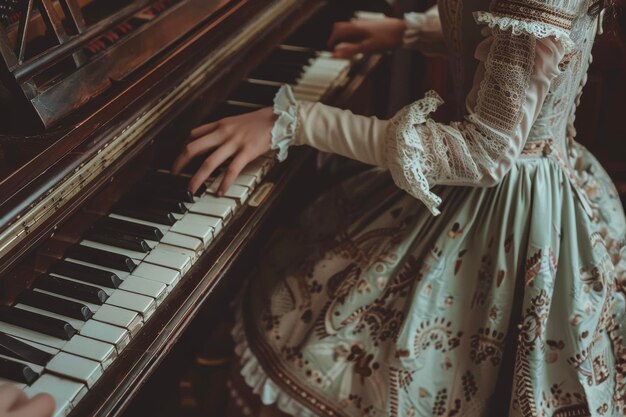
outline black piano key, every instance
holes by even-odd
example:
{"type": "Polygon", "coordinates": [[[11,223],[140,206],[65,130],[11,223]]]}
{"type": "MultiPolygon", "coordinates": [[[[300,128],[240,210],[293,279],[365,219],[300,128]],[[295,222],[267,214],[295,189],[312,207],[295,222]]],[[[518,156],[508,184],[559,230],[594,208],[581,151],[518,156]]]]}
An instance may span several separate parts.
{"type": "MultiPolygon", "coordinates": [[[[122,215],[140,220],[148,221],[154,223],[171,226],[177,221],[170,212],[156,209],[149,209],[138,207],[134,207],[126,205],[119,205],[114,208],[112,212],[116,214],[122,215]]],[[[150,251],[149,249],[144,252],[150,251]]]]}
{"type": "Polygon", "coordinates": [[[261,84],[249,83],[241,83],[235,90],[229,98],[231,100],[264,105],[271,105],[279,88],[278,86],[273,86],[261,84]]]}
{"type": "Polygon", "coordinates": [[[303,68],[299,67],[286,68],[278,64],[275,65],[264,65],[254,70],[248,78],[260,80],[294,84],[303,72],[303,68]]]}
{"type": "Polygon", "coordinates": [[[163,238],[163,234],[159,228],[115,218],[106,217],[98,222],[98,226],[105,229],[112,230],[141,238],[155,241],[159,241],[163,238]]]}
{"type": "Polygon", "coordinates": [[[25,290],[17,297],[17,302],[23,304],[43,310],[84,321],[90,319],[94,313],[85,305],[74,301],[68,300],[44,293],[29,290],[25,290]]]}
{"type": "Polygon", "coordinates": [[[43,351],[20,340],[0,332],[0,354],[42,366],[46,365],[53,355],[47,352],[43,351]]]}
{"type": "Polygon", "coordinates": [[[75,245],[67,251],[66,256],[67,257],[102,266],[124,271],[131,272],[137,267],[137,264],[128,256],[110,252],[103,250],[82,245],[75,245]]]}
{"type": "MultiPolygon", "coordinates": [[[[151,200],[147,202],[148,205],[153,206],[157,209],[179,214],[185,214],[188,210],[187,206],[182,202],[172,200],[156,199],[155,200],[151,200]]],[[[206,190],[206,187],[203,183],[203,186],[206,190]]]]}
{"type": "Polygon", "coordinates": [[[152,183],[145,181],[134,191],[134,195],[137,198],[143,197],[152,198],[160,198],[191,203],[194,203],[194,195],[187,189],[188,185],[188,182],[181,187],[170,187],[165,185],[152,183]]]}
{"type": "MultiPolygon", "coordinates": [[[[125,249],[146,253],[150,251],[150,247],[144,239],[123,232],[101,228],[97,226],[87,232],[84,237],[89,240],[125,249]]],[[[139,218],[139,217],[130,215],[131,213],[126,210],[119,210],[115,209],[113,213],[139,218]]]]}
{"type": "Polygon", "coordinates": [[[31,368],[25,364],[0,357],[0,377],[16,382],[30,385],[38,378],[38,374],[31,368]]]}
{"type": "Polygon", "coordinates": [[[84,265],[64,260],[56,262],[50,269],[50,272],[85,282],[109,288],[118,288],[122,281],[115,273],[84,265]]]}
{"type": "Polygon", "coordinates": [[[35,288],[47,291],[79,300],[99,305],[101,305],[109,298],[106,292],[100,288],[85,284],[49,275],[44,275],[37,278],[32,288],[35,288]]]}
{"type": "MultiPolygon", "coordinates": [[[[152,185],[157,188],[161,188],[176,189],[186,191],[191,177],[171,174],[166,172],[155,172],[146,177],[144,182],[152,185]]],[[[202,195],[206,191],[206,187],[203,183],[196,193],[196,195],[202,195]]],[[[189,201],[187,199],[189,194],[185,193],[181,195],[182,199],[175,199],[185,202],[193,202],[193,200],[189,201]]],[[[153,197],[164,197],[159,195],[153,197]]]]}
{"type": "Polygon", "coordinates": [[[275,62],[287,64],[292,63],[302,67],[306,65],[311,59],[315,57],[316,53],[314,50],[308,49],[297,49],[299,50],[279,48],[272,52],[267,60],[270,62],[275,62]]]}
{"type": "Polygon", "coordinates": [[[24,310],[14,307],[0,306],[0,320],[10,324],[32,330],[65,340],[71,339],[77,332],[75,328],[65,321],[24,310]]]}

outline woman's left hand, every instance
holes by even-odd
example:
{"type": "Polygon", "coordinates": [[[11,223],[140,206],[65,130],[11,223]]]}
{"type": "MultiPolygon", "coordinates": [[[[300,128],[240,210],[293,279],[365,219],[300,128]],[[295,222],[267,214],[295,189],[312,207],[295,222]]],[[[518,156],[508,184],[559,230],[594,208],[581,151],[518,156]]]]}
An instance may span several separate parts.
{"type": "Polygon", "coordinates": [[[189,141],[175,161],[172,167],[172,173],[177,174],[195,157],[214,149],[191,179],[189,185],[189,190],[194,193],[200,186],[214,171],[218,167],[229,158],[233,157],[217,192],[218,196],[223,195],[247,164],[271,149],[271,133],[276,117],[271,106],[253,112],[227,118],[198,127],[191,132],[189,141]]]}

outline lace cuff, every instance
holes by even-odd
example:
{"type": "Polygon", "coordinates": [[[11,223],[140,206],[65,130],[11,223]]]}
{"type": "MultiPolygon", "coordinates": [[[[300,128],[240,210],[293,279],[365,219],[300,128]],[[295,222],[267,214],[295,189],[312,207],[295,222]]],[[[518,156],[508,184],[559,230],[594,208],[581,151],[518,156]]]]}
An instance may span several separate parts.
{"type": "Polygon", "coordinates": [[[297,116],[298,103],[294,96],[292,89],[290,85],[283,85],[278,91],[274,99],[274,106],[273,108],[274,114],[278,116],[271,132],[271,149],[277,150],[277,159],[281,162],[287,158],[288,152],[288,148],[295,142],[298,121],[297,116]]]}
{"type": "Polygon", "coordinates": [[[420,32],[422,28],[426,22],[426,13],[409,12],[404,14],[404,20],[406,25],[406,29],[404,33],[403,40],[403,46],[408,47],[413,45],[417,42],[419,38],[420,32]]]}
{"type": "Polygon", "coordinates": [[[428,153],[424,148],[421,138],[415,126],[433,121],[427,116],[438,108],[444,102],[436,92],[431,90],[426,93],[425,97],[412,104],[405,107],[390,121],[387,137],[387,164],[396,185],[424,203],[434,216],[439,215],[441,211],[437,208],[443,200],[431,191],[426,172],[429,168],[428,153]]]}
{"type": "Polygon", "coordinates": [[[551,21],[543,16],[537,17],[531,12],[532,8],[528,8],[528,15],[525,17],[495,12],[474,12],[475,21],[480,24],[485,24],[491,28],[498,27],[501,31],[510,30],[515,35],[528,34],[533,36],[538,39],[542,39],[547,37],[552,36],[561,42],[566,52],[572,51],[577,46],[570,37],[571,21],[564,19],[551,21]]]}

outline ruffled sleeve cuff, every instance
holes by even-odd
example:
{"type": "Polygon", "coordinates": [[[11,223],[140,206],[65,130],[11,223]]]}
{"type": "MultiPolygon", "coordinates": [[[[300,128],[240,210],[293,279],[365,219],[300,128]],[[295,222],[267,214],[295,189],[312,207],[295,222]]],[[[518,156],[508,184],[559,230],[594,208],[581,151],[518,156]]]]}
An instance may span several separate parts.
{"type": "Polygon", "coordinates": [[[540,40],[541,39],[552,36],[561,42],[567,53],[576,48],[576,45],[570,37],[571,21],[567,17],[548,15],[548,11],[543,11],[544,15],[539,16],[535,16],[536,12],[533,8],[528,8],[526,17],[520,14],[512,14],[496,12],[486,12],[482,11],[474,12],[475,21],[479,24],[484,24],[493,29],[496,27],[503,31],[508,30],[515,35],[529,34],[540,40]]]}
{"type": "Polygon", "coordinates": [[[406,25],[406,29],[404,33],[403,40],[403,47],[410,47],[414,45],[418,42],[420,33],[422,28],[426,22],[426,13],[409,12],[404,14],[404,20],[406,25]]]}
{"type": "Polygon", "coordinates": [[[415,49],[428,56],[447,55],[446,44],[442,30],[441,23],[437,6],[436,5],[422,13],[413,12],[404,14],[405,30],[403,37],[403,47],[409,49],[415,49]]]}
{"type": "Polygon", "coordinates": [[[428,156],[419,133],[416,129],[416,125],[426,124],[433,121],[428,115],[435,111],[443,102],[442,98],[433,90],[426,92],[425,97],[405,107],[396,114],[389,124],[387,136],[387,164],[393,179],[397,186],[424,203],[434,216],[439,215],[441,211],[437,208],[443,200],[438,196],[430,191],[431,186],[427,178],[429,169],[428,156]]]}
{"type": "Polygon", "coordinates": [[[278,91],[274,99],[274,105],[273,110],[275,115],[278,116],[271,132],[271,149],[277,150],[277,159],[281,162],[287,158],[288,153],[288,149],[295,141],[298,124],[298,103],[295,97],[292,89],[290,85],[283,85],[278,91]]]}

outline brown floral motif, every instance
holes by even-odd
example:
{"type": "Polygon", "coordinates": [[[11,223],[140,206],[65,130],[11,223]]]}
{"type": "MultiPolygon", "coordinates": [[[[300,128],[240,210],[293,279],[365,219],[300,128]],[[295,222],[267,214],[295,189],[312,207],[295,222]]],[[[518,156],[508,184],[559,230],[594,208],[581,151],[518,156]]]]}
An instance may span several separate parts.
{"type": "Polygon", "coordinates": [[[460,412],[461,406],[461,399],[455,399],[453,403],[453,408],[449,409],[447,406],[448,398],[447,389],[443,388],[438,391],[436,395],[433,403],[432,414],[435,416],[456,416],[460,412]]]}
{"type": "Polygon", "coordinates": [[[359,323],[356,327],[355,334],[359,333],[367,326],[374,343],[374,346],[378,346],[382,342],[390,340],[396,340],[404,318],[404,312],[391,307],[384,307],[377,301],[373,307],[369,308],[362,317],[359,323]]]}
{"type": "Polygon", "coordinates": [[[541,342],[541,336],[544,328],[548,313],[550,299],[545,290],[542,290],[530,300],[530,305],[525,311],[518,336],[518,347],[515,360],[515,393],[522,416],[538,416],[537,407],[533,385],[533,380],[530,367],[530,356],[536,349],[544,346],[541,342]]]}
{"type": "Polygon", "coordinates": [[[463,256],[467,253],[467,249],[464,249],[459,252],[458,257],[455,263],[455,265],[454,274],[457,275],[459,271],[463,261],[463,256]]]}
{"type": "Polygon", "coordinates": [[[501,363],[504,346],[504,333],[496,330],[492,330],[488,328],[479,328],[478,334],[472,335],[470,346],[470,357],[473,362],[478,365],[488,359],[495,367],[501,363]]]}
{"type": "Polygon", "coordinates": [[[361,269],[356,264],[352,263],[342,270],[330,277],[327,283],[327,292],[330,299],[334,299],[337,303],[344,304],[345,299],[354,287],[361,273],[361,269]]]}
{"type": "Polygon", "coordinates": [[[544,258],[545,254],[543,250],[539,249],[526,261],[525,276],[525,282],[528,287],[533,287],[535,279],[536,279],[545,267],[549,268],[549,275],[554,276],[557,266],[557,261],[555,255],[550,248],[547,255],[549,263],[546,265],[544,258]]]}
{"type": "Polygon", "coordinates": [[[561,384],[554,383],[550,388],[550,392],[542,392],[542,408],[550,410],[550,409],[554,409],[553,415],[589,416],[587,401],[583,393],[577,392],[563,392],[561,384]]]}
{"type": "Polygon", "coordinates": [[[462,378],[463,392],[465,401],[468,402],[474,397],[475,397],[478,391],[478,386],[476,382],[475,378],[472,372],[468,370],[463,376],[462,378]]]}
{"type": "Polygon", "coordinates": [[[416,358],[420,356],[422,352],[432,348],[443,353],[447,352],[454,349],[459,346],[463,332],[460,331],[454,334],[452,328],[452,322],[444,318],[437,318],[421,322],[414,339],[413,352],[416,358]]]}
{"type": "Polygon", "coordinates": [[[400,272],[394,276],[390,285],[386,289],[382,297],[382,300],[386,300],[391,298],[394,299],[398,297],[406,297],[410,288],[422,279],[421,264],[415,256],[411,255],[405,261],[400,272]]]}
{"type": "Polygon", "coordinates": [[[379,369],[380,365],[378,362],[373,362],[374,355],[366,352],[360,343],[356,343],[351,346],[350,353],[347,358],[348,362],[354,362],[354,372],[359,375],[362,383],[364,383],[366,378],[371,376],[375,370],[379,369]]]}
{"type": "Polygon", "coordinates": [[[473,296],[471,306],[473,308],[477,306],[482,306],[487,300],[493,281],[493,271],[492,262],[489,255],[484,255],[481,262],[481,267],[478,273],[478,278],[476,281],[476,287],[473,296]]]}
{"type": "Polygon", "coordinates": [[[605,359],[603,355],[598,355],[600,356],[595,357],[592,362],[595,381],[596,384],[599,384],[605,381],[609,376],[609,370],[605,359]]]}
{"type": "Polygon", "coordinates": [[[450,231],[448,231],[448,237],[455,239],[461,235],[465,229],[457,222],[456,221],[450,231]]]}

